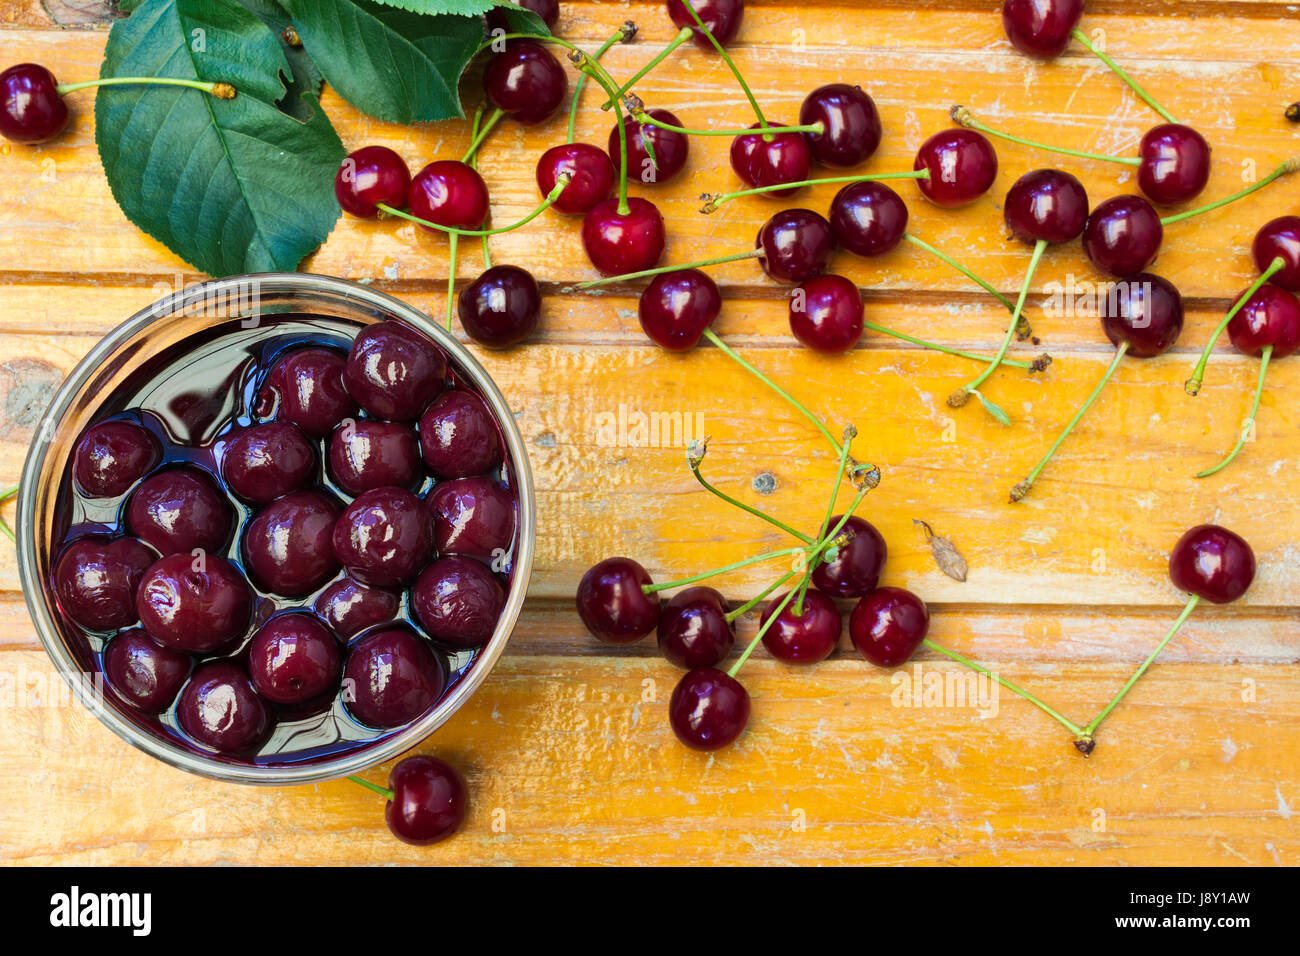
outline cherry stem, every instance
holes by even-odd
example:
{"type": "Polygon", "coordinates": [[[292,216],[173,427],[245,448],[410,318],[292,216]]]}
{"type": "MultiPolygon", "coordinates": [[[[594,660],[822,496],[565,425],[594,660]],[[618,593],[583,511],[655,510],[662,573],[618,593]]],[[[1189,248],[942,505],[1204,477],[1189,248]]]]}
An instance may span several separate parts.
{"type": "Polygon", "coordinates": [[[695,583],[758,563],[781,557],[807,552],[808,547],[795,547],[769,552],[681,579],[673,581],[641,586],[642,593],[649,594],[695,583]]]}
{"type": "Polygon", "coordinates": [[[20,485],[15,485],[5,490],[0,491],[0,504],[15,496],[19,490],[20,485]]]}
{"type": "Polygon", "coordinates": [[[772,583],[757,595],[738,607],[724,615],[726,621],[730,624],[756,606],[800,572],[792,570],[772,583]]]}
{"type": "Polygon", "coordinates": [[[83,89],[119,85],[153,85],[192,88],[209,94],[218,99],[233,99],[237,94],[235,87],[228,83],[220,82],[211,82],[163,77],[112,77],[55,86],[56,92],[61,96],[83,89]]]}
{"type": "Polygon", "coordinates": [[[1041,473],[1052,457],[1095,401],[1118,367],[1129,347],[1128,342],[1121,342],[1113,359],[1099,381],[1036,466],[1024,480],[1013,488],[1010,495],[1010,502],[1018,502],[1026,496],[1041,473]]]}
{"type": "Polygon", "coordinates": [[[782,612],[795,596],[795,591],[789,591],[781,600],[774,611],[761,624],[755,636],[727,672],[728,676],[734,679],[739,670],[752,654],[765,634],[780,616],[782,612]]]}
{"type": "Polygon", "coordinates": [[[810,546],[814,544],[815,540],[763,511],[732,497],[711,484],[702,476],[701,469],[707,442],[692,446],[688,454],[688,463],[695,478],[704,489],[725,502],[774,526],[810,546]]]}
{"type": "Polygon", "coordinates": [[[627,281],[678,271],[701,268],[713,265],[753,258],[761,257],[763,253],[760,247],[746,252],[708,259],[681,265],[670,265],[587,281],[577,284],[577,289],[587,289],[616,282],[627,281]]]}
{"type": "Polygon", "coordinates": [[[694,8],[690,0],[682,0],[683,5],[701,31],[705,35],[732,73],[749,102],[761,127],[767,130],[768,124],[753,94],[738,68],[723,46],[704,23],[694,8]]]}
{"type": "Polygon", "coordinates": [[[627,195],[628,161],[627,131],[623,122],[621,111],[617,103],[614,107],[616,126],[618,132],[620,151],[617,213],[627,216],[630,212],[627,195]]]}
{"type": "Polygon", "coordinates": [[[1235,445],[1225,458],[1216,465],[1196,474],[1197,479],[1211,476],[1224,468],[1237,456],[1248,439],[1253,429],[1261,398],[1266,375],[1273,350],[1273,345],[1265,345],[1262,351],[1258,379],[1249,417],[1243,422],[1241,433],[1235,445]]]}
{"type": "MultiPolygon", "coordinates": [[[[990,357],[953,348],[925,340],[864,320],[864,327],[883,334],[932,350],[978,362],[990,363],[995,360],[990,357]]],[[[1040,370],[1042,366],[1041,359],[1037,364],[1014,359],[1004,358],[1001,364],[1031,371],[1040,370]]]]}
{"type": "Polygon", "coordinates": [[[449,237],[449,255],[445,318],[446,328],[448,332],[452,331],[453,302],[455,285],[459,234],[453,232],[449,237]]]}
{"type": "MultiPolygon", "coordinates": [[[[929,169],[902,172],[868,174],[805,180],[751,188],[730,193],[702,196],[705,202],[700,211],[705,214],[710,214],[723,204],[737,198],[768,193],[781,190],[794,189],[822,184],[851,183],[869,181],[882,181],[906,179],[930,179],[929,169]]],[[[808,129],[806,127],[768,127],[773,132],[808,129]]],[[[724,131],[719,135],[736,135],[729,131],[724,131]]],[[[745,130],[744,134],[754,134],[754,130],[745,130]]]]}
{"type": "MultiPolygon", "coordinates": [[[[707,130],[687,128],[671,124],[653,117],[642,106],[634,110],[629,105],[628,110],[637,122],[654,126],[666,130],[690,136],[736,137],[750,135],[788,133],[802,133],[807,132],[821,134],[824,130],[823,124],[819,123],[791,126],[770,126],[760,131],[752,128],[707,130]]],[[[780,184],[777,188],[792,188],[801,184],[780,184]]],[[[818,180],[809,182],[832,181],[834,180],[818,180]]]]}
{"type": "Polygon", "coordinates": [[[395,795],[393,791],[365,780],[359,776],[349,775],[347,779],[375,793],[385,797],[387,800],[391,801],[395,799],[395,795]]]}
{"type": "MultiPolygon", "coordinates": [[[[472,141],[477,139],[479,130],[487,104],[483,101],[476,110],[472,122],[470,136],[472,141]]],[[[486,235],[481,237],[483,261],[485,269],[491,268],[491,257],[488,238],[486,235]]],[[[478,170],[478,155],[476,150],[468,159],[468,163],[473,169],[478,170]]]]}
{"type": "Polygon", "coordinates": [[[470,164],[476,160],[479,147],[493,128],[505,115],[504,111],[499,108],[494,108],[492,112],[482,124],[480,128],[478,125],[472,135],[472,141],[461,161],[463,163],[470,164]]]}
{"type": "MultiPolygon", "coordinates": [[[[18,484],[0,492],[0,504],[3,504],[18,493],[19,489],[18,484]]],[[[0,531],[13,542],[16,544],[16,535],[7,522],[0,518],[0,531]]]]}
{"type": "Polygon", "coordinates": [[[1251,285],[1235,303],[1218,325],[1204,348],[1191,376],[1184,384],[1185,391],[1193,397],[1199,393],[1210,356],[1215,344],[1233,318],[1253,295],[1258,291],[1271,276],[1285,266],[1285,260],[1279,256],[1274,258],[1268,267],[1251,285]]]}
{"type": "MultiPolygon", "coordinates": [[[[570,108],[568,121],[566,143],[571,144],[575,142],[575,129],[577,112],[582,92],[589,77],[587,73],[581,71],[576,82],[570,108]]],[[[615,43],[628,41],[635,36],[636,28],[632,21],[628,21],[617,30],[591,55],[592,59],[598,61],[615,43]]]]}
{"type": "Polygon", "coordinates": [[[637,83],[682,44],[691,37],[693,30],[688,27],[683,27],[664,49],[644,65],[633,77],[617,88],[601,106],[602,110],[607,111],[637,83]]]}
{"type": "Polygon", "coordinates": [[[497,235],[515,230],[527,224],[540,215],[553,204],[572,178],[565,172],[557,180],[556,184],[539,205],[520,220],[505,226],[484,230],[468,230],[445,226],[420,218],[405,210],[400,210],[383,203],[376,203],[377,208],[391,215],[449,234],[454,238],[458,236],[468,236],[473,237],[497,235]]]}
{"type": "MultiPolygon", "coordinates": [[[[1014,303],[988,282],[945,253],[911,233],[904,233],[903,239],[935,256],[965,276],[995,297],[1012,313],[1015,309],[1014,303]]],[[[1032,335],[1032,330],[1027,320],[1022,314],[1017,332],[1020,337],[1027,338],[1032,335]]]]}
{"type": "Polygon", "coordinates": [[[977,120],[966,106],[955,105],[951,108],[950,115],[955,122],[964,127],[976,130],[988,135],[1029,147],[1082,158],[1116,163],[1132,166],[1140,166],[1141,160],[1136,157],[1125,157],[1100,154],[1049,145],[1029,140],[996,130],[977,120]]]}
{"type": "Polygon", "coordinates": [[[1108,67],[1146,103],[1169,123],[1175,124],[1179,123],[1171,114],[1158,103],[1116,63],[1087,37],[1080,28],[1076,27],[1072,32],[1072,36],[1082,45],[1095,55],[1108,67]]]}
{"type": "Polygon", "coordinates": [[[1200,215],[1236,201],[1266,186],[1280,177],[1300,170],[1300,157],[1294,157],[1282,163],[1266,177],[1230,196],[1194,209],[1161,218],[1162,227],[1200,215]]]}
{"type": "MultiPolygon", "coordinates": [[[[843,444],[839,459],[836,477],[832,487],[823,521],[819,524],[818,540],[823,540],[828,530],[838,496],[839,489],[845,473],[852,441],[857,435],[857,429],[851,424],[846,426],[843,432],[843,444]]],[[[804,597],[811,579],[811,575],[805,575],[799,586],[793,612],[796,617],[802,617],[804,597]]]]}

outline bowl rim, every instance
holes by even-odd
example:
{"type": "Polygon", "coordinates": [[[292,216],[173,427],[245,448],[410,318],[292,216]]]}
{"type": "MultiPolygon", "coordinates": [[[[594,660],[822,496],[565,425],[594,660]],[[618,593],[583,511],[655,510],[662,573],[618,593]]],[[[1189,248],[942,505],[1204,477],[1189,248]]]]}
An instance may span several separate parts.
{"type": "Polygon", "coordinates": [[[511,637],[529,587],[535,544],[535,494],[531,466],[521,432],[504,396],[478,360],[449,332],[423,312],[390,295],[342,278],[306,273],[253,273],[194,283],[147,306],[105,335],[63,380],[35,428],[20,479],[17,500],[17,555],[21,587],[41,644],[75,697],[119,737],[170,766],[214,779],[256,785],[288,785],[336,779],[378,765],[414,747],[447,721],[486,679],[511,637]],[[351,302],[412,325],[434,340],[481,393],[498,419],[512,467],[518,499],[517,545],[510,590],[495,630],[469,672],[437,706],[403,730],[376,744],[339,756],[306,763],[273,766],[229,763],[216,755],[199,755],[129,721],[92,683],[60,638],[55,614],[45,599],[46,587],[37,564],[36,483],[53,443],[48,441],[73,402],[94,373],[123,346],[148,327],[179,313],[203,315],[203,301],[224,302],[227,290],[253,283],[259,294],[307,293],[351,302]]]}

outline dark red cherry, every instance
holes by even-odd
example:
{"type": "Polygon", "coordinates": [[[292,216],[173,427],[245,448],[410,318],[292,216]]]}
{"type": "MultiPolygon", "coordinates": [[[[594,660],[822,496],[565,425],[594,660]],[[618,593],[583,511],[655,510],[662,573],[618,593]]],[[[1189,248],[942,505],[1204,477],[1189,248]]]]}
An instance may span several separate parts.
{"type": "Polygon", "coordinates": [[[585,214],[601,202],[612,197],[617,179],[617,173],[608,153],[589,143],[572,143],[555,146],[544,152],[538,162],[536,176],[540,192],[544,198],[549,195],[564,174],[571,179],[550,207],[565,214],[585,214]]]}
{"type": "Polygon", "coordinates": [[[412,488],[423,479],[418,439],[414,429],[405,424],[370,420],[356,420],[341,424],[329,440],[327,464],[330,477],[346,494],[355,496],[376,488],[387,486],[412,488]]]}
{"type": "MultiPolygon", "coordinates": [[[[559,12],[559,0],[509,0],[515,5],[528,10],[538,15],[552,32],[558,20],[559,12]]],[[[489,39],[493,30],[499,29],[506,33],[510,32],[509,25],[504,16],[498,8],[494,8],[487,13],[487,20],[489,39]]]]}
{"type": "MultiPolygon", "coordinates": [[[[719,43],[725,47],[734,39],[742,23],[744,11],[744,0],[693,0],[691,6],[700,20],[719,43]]],[[[667,9],[673,24],[680,28],[689,27],[693,30],[695,44],[703,50],[714,51],[715,48],[690,14],[682,0],[667,0],[667,9]]]]}
{"type": "Polygon", "coordinates": [[[1139,145],[1138,184],[1143,193],[1155,203],[1166,205],[1178,204],[1192,199],[1202,191],[1208,181],[1210,170],[1210,146],[1196,130],[1179,124],[1162,124],[1151,129],[1143,137],[1139,145]]]}
{"type": "Polygon", "coordinates": [[[897,587],[883,587],[863,597],[851,612],[849,626],[851,640],[865,659],[880,667],[896,667],[907,661],[914,653],[928,632],[929,612],[924,602],[912,592],[897,587]]]}
{"type": "Polygon", "coordinates": [[[288,597],[301,597],[312,593],[329,581],[338,571],[339,563],[330,544],[342,506],[332,496],[323,492],[309,489],[290,493],[272,502],[259,511],[246,527],[243,538],[243,552],[250,578],[261,590],[288,597]]]}
{"type": "MultiPolygon", "coordinates": [[[[410,212],[420,218],[441,226],[467,230],[480,230],[489,210],[489,199],[486,185],[478,172],[466,163],[452,160],[443,160],[430,163],[412,178],[407,200],[410,212]]],[[[439,231],[421,227],[433,232],[439,231]]]]}
{"type": "Polygon", "coordinates": [[[169,708],[190,674],[192,659],[187,653],[157,644],[140,628],[120,632],[106,645],[103,652],[103,672],[106,683],[131,706],[147,714],[159,714],[169,708]]]}
{"type": "Polygon", "coordinates": [[[1252,253],[1256,267],[1261,273],[1268,269],[1276,258],[1282,258],[1284,265],[1270,277],[1273,283],[1291,292],[1300,293],[1300,216],[1288,215],[1273,219],[1258,230],[1252,244],[1252,253]]]}
{"type": "MultiPolygon", "coordinates": [[[[812,582],[821,591],[838,598],[858,598],[876,589],[887,557],[887,546],[884,538],[874,526],[862,518],[851,515],[842,527],[840,534],[849,538],[846,544],[839,547],[834,558],[821,564],[814,570],[812,582]]],[[[837,515],[831,519],[830,527],[835,527],[843,516],[837,515]]]]}
{"type": "Polygon", "coordinates": [[[587,629],[598,639],[611,644],[631,643],[649,634],[658,625],[660,600],[657,592],[645,593],[641,586],[653,584],[649,575],[639,563],[623,556],[603,560],[589,569],[580,580],[576,595],[578,613],[587,629]]]}
{"type": "Polygon", "coordinates": [[[345,364],[343,380],[348,391],[367,412],[379,418],[394,421],[414,421],[445,386],[447,363],[442,351],[423,334],[397,321],[386,321],[365,327],[356,337],[345,364]]]}
{"type": "Polygon", "coordinates": [[[540,43],[529,40],[510,40],[504,51],[497,53],[488,61],[483,77],[484,89],[489,101],[522,125],[531,126],[543,122],[554,114],[564,100],[568,85],[565,71],[553,54],[540,43]]]}
{"type": "Polygon", "coordinates": [[[1217,604],[1229,603],[1243,595],[1253,582],[1256,568],[1255,556],[1249,544],[1239,535],[1221,526],[1206,524],[1192,528],[1181,537],[1172,550],[1169,561],[1170,578],[1176,587],[1217,604]]]}
{"type": "MultiPolygon", "coordinates": [[[[623,117],[628,153],[627,165],[629,180],[650,184],[667,182],[681,172],[689,156],[689,139],[685,134],[638,122],[632,115],[623,117]]],[[[620,168],[621,148],[618,126],[614,126],[609,135],[607,148],[613,167],[620,168]]],[[[680,127],[684,125],[676,115],[664,109],[646,110],[648,115],[661,122],[680,127]]]]}
{"type": "Polygon", "coordinates": [[[221,459],[221,472],[228,488],[237,496],[250,504],[261,505],[301,488],[313,481],[316,468],[316,454],[314,446],[295,425],[279,422],[270,422],[253,426],[237,434],[226,447],[221,459]]]}
{"type": "Polygon", "coordinates": [[[406,204],[410,183],[409,169],[400,155],[385,146],[367,146],[350,153],[343,161],[335,178],[334,189],[336,198],[344,211],[357,218],[373,218],[379,213],[376,204],[381,203],[400,209],[406,204]]]}
{"type": "Polygon", "coordinates": [[[1083,186],[1074,175],[1055,169],[1039,169],[1025,174],[1016,181],[1008,192],[1004,204],[1004,220],[1011,233],[1018,239],[1031,245],[1037,242],[1060,243],[1077,238],[1082,233],[1088,217],[1088,199],[1083,186]]]}
{"type": "Polygon", "coordinates": [[[792,291],[789,301],[789,322],[791,331],[802,344],[815,351],[828,354],[838,354],[853,348],[860,339],[863,329],[863,303],[857,287],[846,278],[834,274],[817,276],[804,282],[792,291]]]}
{"type": "Polygon", "coordinates": [[[929,179],[916,179],[917,186],[925,197],[938,206],[952,208],[968,204],[986,193],[996,178],[998,165],[996,152],[987,138],[977,131],[963,128],[941,130],[925,141],[920,148],[914,162],[914,170],[928,169],[929,179]]]}
{"type": "Polygon", "coordinates": [[[813,664],[821,661],[830,655],[837,645],[842,625],[841,615],[834,601],[820,591],[808,590],[804,595],[800,612],[796,614],[793,599],[777,614],[777,608],[786,595],[778,595],[770,601],[762,616],[763,625],[776,616],[762,637],[763,644],[774,657],[784,662],[800,664],[813,664]]]}
{"type": "Polygon", "coordinates": [[[734,644],[735,636],[732,625],[726,620],[727,608],[726,601],[717,590],[707,587],[689,587],[675,594],[662,607],[657,628],[658,648],[669,662],[687,669],[715,666],[728,656],[734,644]]]}
{"type": "Polygon", "coordinates": [[[232,660],[218,660],[199,666],[180,695],[176,713],[181,729],[196,741],[222,754],[238,755],[252,752],[265,741],[274,726],[270,709],[254,690],[247,673],[241,665],[232,660]]]}
{"type": "Polygon", "coordinates": [[[669,701],[669,718],[673,731],[681,742],[690,748],[702,751],[718,750],[734,742],[746,727],[750,714],[750,697],[741,684],[723,671],[710,667],[702,667],[688,671],[678,682],[669,701]]]}
{"type": "Polygon", "coordinates": [[[396,487],[384,487],[369,491],[357,497],[342,513],[333,527],[333,551],[350,575],[365,584],[378,587],[396,587],[409,581],[434,558],[432,525],[422,502],[408,490],[396,487]]]}
{"type": "Polygon", "coordinates": [[[710,277],[698,269],[684,269],[657,275],[641,294],[638,306],[638,317],[643,330],[649,338],[662,348],[669,351],[688,351],[697,345],[704,332],[718,316],[722,303],[718,287],[710,277]]]}
{"type": "Polygon", "coordinates": [[[431,637],[453,647],[469,649],[484,646],[492,636],[505,603],[505,592],[498,580],[484,564],[474,559],[448,555],[437,560],[420,574],[412,588],[411,605],[417,621],[431,637]]]}
{"type": "Polygon", "coordinates": [[[494,479],[483,477],[472,477],[438,483],[426,498],[428,512],[432,519],[434,544],[440,554],[457,554],[498,562],[512,547],[515,529],[515,500],[509,491],[494,479]]]}
{"type": "Polygon", "coordinates": [[[259,417],[265,418],[273,413],[276,420],[296,425],[310,437],[319,438],[329,434],[340,422],[357,414],[359,407],[343,384],[344,357],[334,350],[313,347],[292,352],[280,359],[268,375],[259,393],[256,411],[259,417]]]}
{"type": "Polygon", "coordinates": [[[445,665],[426,642],[404,625],[377,631],[358,639],[349,649],[344,670],[345,706],[358,721],[370,727],[389,729],[405,725],[425,713],[441,697],[446,681],[445,665]]]}
{"type": "Polygon", "coordinates": [[[69,111],[57,89],[57,82],[48,69],[37,64],[25,63],[10,67],[0,74],[0,135],[14,142],[25,144],[36,144],[51,140],[65,129],[69,121],[69,111]]]}
{"type": "Polygon", "coordinates": [[[466,786],[459,773],[447,763],[432,757],[421,755],[406,758],[395,765],[387,779],[394,798],[385,805],[385,820],[392,834],[405,843],[421,846],[437,843],[453,835],[462,825],[467,813],[468,802],[466,786]]]}
{"type": "Polygon", "coordinates": [[[1147,358],[1162,354],[1175,343],[1183,327],[1183,307],[1180,293],[1169,281],[1150,273],[1142,273],[1113,284],[1104,296],[1098,296],[1098,306],[1104,332],[1116,347],[1122,341],[1129,344],[1128,354],[1140,358],[1147,358]]]}
{"type": "Polygon", "coordinates": [[[895,248],[905,235],[909,217],[908,209],[897,193],[882,183],[866,181],[851,184],[840,190],[832,201],[829,220],[835,240],[841,246],[858,255],[870,257],[884,254],[895,248]]]}
{"type": "MultiPolygon", "coordinates": [[[[811,149],[801,133],[773,133],[766,138],[760,133],[733,138],[730,155],[732,168],[748,187],[765,187],[804,181],[809,178],[812,160],[811,149]]],[[[771,191],[768,195],[777,197],[792,195],[800,186],[771,191]]],[[[771,121],[770,126],[790,125],[771,121]]],[[[755,123],[749,128],[758,130],[759,124],[755,123]]]]}
{"type": "Polygon", "coordinates": [[[128,530],[163,555],[196,551],[220,552],[229,539],[234,525],[234,511],[227,498],[219,491],[206,473],[195,468],[181,467],[155,473],[140,483],[129,498],[126,514],[128,530]]]}
{"type": "Polygon", "coordinates": [[[1129,195],[1110,198],[1097,205],[1089,216],[1082,237],[1083,248],[1091,262],[1101,271],[1120,278],[1136,275],[1144,271],[1155,261],[1163,239],[1163,226],[1159,215],[1147,200],[1138,196],[1129,195]]]}
{"type": "Polygon", "coordinates": [[[152,565],[144,575],[136,595],[136,607],[140,622],[151,638],[166,646],[196,653],[215,651],[242,637],[248,629],[253,607],[253,595],[244,577],[232,563],[215,555],[193,557],[187,553],[162,558],[152,565]]]}
{"type": "Polygon", "coordinates": [[[882,136],[882,126],[874,101],[859,86],[840,83],[834,83],[819,87],[808,94],[800,108],[799,125],[823,124],[823,133],[803,133],[815,159],[827,166],[848,167],[858,165],[875,153],[882,136]]]}
{"type": "Polygon", "coordinates": [[[148,430],[130,421],[118,420],[99,423],[86,430],[78,441],[74,455],[73,473],[79,487],[88,495],[95,497],[116,497],[121,495],[157,465],[161,458],[161,449],[158,441],[148,430]]]}
{"type": "Polygon", "coordinates": [[[651,202],[632,196],[628,201],[628,213],[619,213],[617,199],[608,199],[598,204],[584,217],[581,234],[584,247],[591,262],[602,274],[613,276],[653,268],[662,257],[666,238],[663,217],[651,202]]]}
{"type": "Polygon", "coordinates": [[[1002,21],[1006,35],[1016,50],[1037,59],[1050,60],[1060,56],[1068,46],[1072,32],[1077,26],[1084,10],[1084,0],[1003,0],[1002,21]]]}
{"type": "Polygon", "coordinates": [[[527,339],[537,327],[541,308],[541,295],[536,281],[529,271],[510,265],[497,265],[489,268],[461,291],[458,301],[458,312],[463,329],[475,342],[488,348],[505,349],[527,339]]]}
{"type": "Polygon", "coordinates": [[[462,389],[448,389],[427,408],[420,420],[420,447],[424,461],[433,475],[441,480],[470,477],[497,468],[502,462],[501,438],[494,417],[482,398],[462,389]]]}
{"type": "Polygon", "coordinates": [[[275,616],[256,631],[249,644],[248,665],[253,688],[266,700],[283,705],[302,704],[338,688],[340,679],[342,656],[338,641],[314,616],[306,613],[290,613],[275,616]]]}
{"type": "Polygon", "coordinates": [[[834,239],[829,223],[817,213],[807,209],[795,208],[778,212],[769,219],[759,231],[755,245],[763,250],[759,260],[765,272],[772,278],[786,282],[799,283],[823,273],[827,267],[834,249],[834,239]]]}
{"type": "Polygon", "coordinates": [[[151,549],[135,538],[126,537],[114,539],[99,534],[75,540],[64,549],[54,569],[54,586],[62,610],[76,624],[94,631],[106,631],[124,627],[137,621],[136,595],[142,579],[157,557],[151,549]]]}
{"type": "Polygon", "coordinates": [[[1279,287],[1267,283],[1256,290],[1230,321],[1227,330],[1234,347],[1246,355],[1261,357],[1265,347],[1272,346],[1271,359],[1283,358],[1294,354],[1300,346],[1300,303],[1293,294],[1279,287]]]}
{"type": "Polygon", "coordinates": [[[314,605],[316,613],[342,638],[348,639],[372,626],[393,620],[400,606],[400,596],[394,591],[364,585],[349,576],[344,576],[324,590],[317,598],[314,605]]]}

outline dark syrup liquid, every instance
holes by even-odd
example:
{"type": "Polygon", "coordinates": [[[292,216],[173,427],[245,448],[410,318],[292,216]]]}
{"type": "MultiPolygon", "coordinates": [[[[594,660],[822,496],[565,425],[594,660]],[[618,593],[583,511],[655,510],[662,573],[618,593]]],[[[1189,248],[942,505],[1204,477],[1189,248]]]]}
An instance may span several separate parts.
{"type": "MultiPolygon", "coordinates": [[[[164,452],[157,470],[182,464],[202,470],[223,490],[219,467],[228,441],[243,428],[271,419],[274,409],[258,408],[258,392],[280,356],[307,347],[326,347],[345,355],[362,324],[331,317],[295,314],[261,317],[259,326],[246,329],[238,320],[215,325],[146,361],[136,373],[103,401],[92,425],[113,418],[137,422],[157,437],[164,452]]],[[[105,682],[106,694],[121,712],[136,723],[195,752],[236,763],[262,765],[286,765],[318,761],[361,749],[404,729],[378,730],[362,725],[348,714],[339,694],[314,706],[288,708],[268,703],[277,720],[274,731],[254,756],[242,758],[217,753],[190,738],[179,726],[174,705],[159,716],[146,715],[123,703],[105,682]]],[[[54,535],[57,554],[72,541],[90,534],[125,535],[128,492],[119,498],[91,498],[81,494],[72,477],[71,458],[59,486],[54,535]]],[[[212,655],[192,655],[197,663],[226,658],[242,658],[254,632],[275,614],[292,610],[312,611],[317,596],[347,574],[342,571],[309,597],[286,598],[259,590],[248,575],[240,546],[245,526],[257,512],[226,491],[236,516],[234,534],[221,554],[243,571],[255,596],[253,622],[241,642],[212,655]]],[[[429,641],[446,667],[445,699],[473,667],[481,651],[453,648],[429,641]]],[[[83,635],[84,645],[77,648],[82,668],[102,674],[102,649],[116,632],[90,632],[63,616],[70,633],[83,635]]],[[[320,462],[318,487],[346,505],[353,498],[334,485],[325,468],[327,439],[310,438],[320,462]]],[[[404,623],[429,640],[412,617],[409,588],[403,590],[395,618],[348,639],[350,645],[374,630],[404,623]]],[[[497,575],[508,594],[518,545],[517,538],[497,575]]],[[[482,395],[448,360],[448,385],[482,395]]],[[[514,477],[507,463],[491,474],[519,498],[514,477]]],[[[427,476],[415,492],[423,498],[435,483],[427,476]]]]}

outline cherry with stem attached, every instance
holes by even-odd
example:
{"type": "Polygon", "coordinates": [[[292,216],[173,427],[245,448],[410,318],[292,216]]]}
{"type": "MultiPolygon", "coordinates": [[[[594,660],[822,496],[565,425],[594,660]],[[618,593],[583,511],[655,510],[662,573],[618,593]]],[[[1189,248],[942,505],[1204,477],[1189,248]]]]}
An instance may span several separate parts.
{"type": "Polygon", "coordinates": [[[449,763],[430,756],[421,755],[403,758],[390,771],[387,789],[353,774],[346,779],[386,798],[385,818],[390,831],[400,840],[412,845],[427,845],[439,842],[453,835],[463,824],[468,808],[467,788],[461,775],[449,763]]]}

